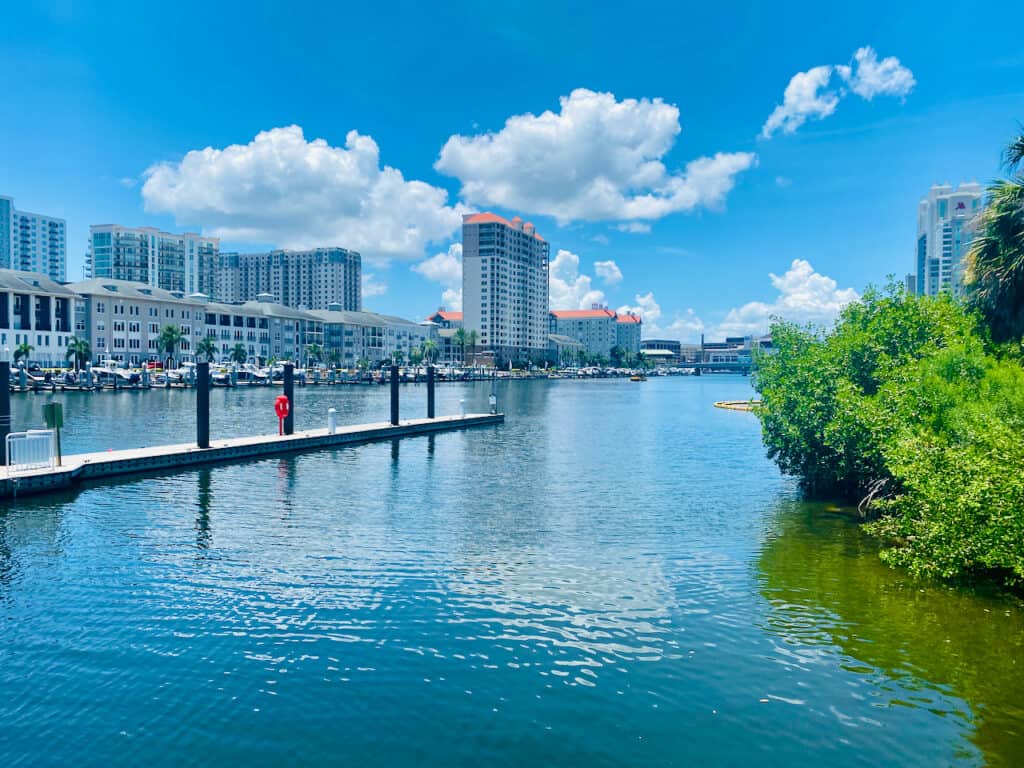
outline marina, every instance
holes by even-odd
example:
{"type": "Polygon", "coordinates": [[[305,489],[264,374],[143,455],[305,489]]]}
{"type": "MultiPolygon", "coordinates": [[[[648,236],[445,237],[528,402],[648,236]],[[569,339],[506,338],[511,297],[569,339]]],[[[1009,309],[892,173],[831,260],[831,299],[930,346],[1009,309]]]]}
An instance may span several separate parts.
{"type": "MultiPolygon", "coordinates": [[[[4,629],[0,678],[0,758],[45,754],[54,762],[197,764],[271,765],[326,762],[431,766],[490,764],[628,765],[677,763],[803,765],[814,754],[834,765],[1011,765],[1024,748],[1020,733],[1022,607],[1013,598],[921,580],[879,562],[875,543],[851,520],[830,505],[806,503],[766,457],[756,418],[715,408],[714,402],[750,400],[749,380],[740,376],[654,377],[639,385],[620,379],[471,382],[437,387],[437,417],[487,412],[494,392],[505,423],[88,480],[65,491],[0,501],[0,620],[4,629]]],[[[194,428],[194,399],[173,388],[106,396],[51,393],[65,410],[65,458],[184,443],[194,428]]],[[[308,387],[295,389],[295,436],[325,428],[329,408],[337,410],[338,428],[388,421],[388,387],[308,387]]],[[[277,429],[274,387],[210,390],[211,446],[277,429]]],[[[421,420],[427,404],[424,384],[403,386],[400,421],[421,420]]],[[[41,426],[41,397],[11,397],[18,428],[41,426]]]]}

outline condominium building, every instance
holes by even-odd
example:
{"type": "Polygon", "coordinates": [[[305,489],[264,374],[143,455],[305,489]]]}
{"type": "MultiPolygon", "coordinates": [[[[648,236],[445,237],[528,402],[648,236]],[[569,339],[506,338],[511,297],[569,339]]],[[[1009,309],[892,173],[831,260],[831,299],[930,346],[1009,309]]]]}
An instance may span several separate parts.
{"type": "Polygon", "coordinates": [[[92,277],[137,282],[172,292],[213,294],[213,265],[219,252],[219,239],[191,233],[175,234],[164,232],[152,227],[133,228],[110,224],[91,226],[86,272],[92,277]]]}
{"type": "Polygon", "coordinates": [[[0,196],[0,268],[41,273],[58,282],[64,281],[66,273],[66,223],[64,219],[15,209],[13,197],[0,196]]]}
{"type": "Polygon", "coordinates": [[[963,261],[974,235],[976,218],[983,208],[983,188],[977,183],[962,184],[956,189],[947,184],[933,186],[926,197],[920,201],[918,211],[918,232],[916,252],[916,293],[924,295],[936,295],[941,292],[950,292],[961,296],[963,289],[963,261]]]}
{"type": "Polygon", "coordinates": [[[613,347],[617,345],[617,317],[615,312],[603,307],[596,306],[589,310],[550,310],[550,333],[575,339],[582,343],[584,351],[590,355],[609,358],[613,347]]]}
{"type": "Polygon", "coordinates": [[[462,236],[463,254],[463,301],[464,325],[467,331],[477,331],[479,335],[477,347],[483,358],[492,354],[496,363],[545,356],[548,346],[549,244],[538,234],[532,224],[515,217],[510,221],[492,213],[464,215],[462,236]]]}
{"type": "Polygon", "coordinates": [[[133,366],[149,361],[162,360],[165,356],[157,343],[164,325],[178,325],[183,336],[175,356],[179,360],[194,360],[195,346],[205,333],[203,304],[178,291],[169,291],[138,281],[127,281],[108,278],[93,278],[67,286],[76,296],[74,317],[75,336],[89,340],[94,360],[98,362],[113,360],[133,366]]]}
{"type": "Polygon", "coordinates": [[[616,319],[616,344],[628,353],[637,354],[641,350],[642,317],[633,313],[619,313],[616,319]]]}
{"type": "Polygon", "coordinates": [[[266,253],[222,253],[215,259],[213,295],[220,301],[233,302],[253,300],[261,293],[271,294],[276,302],[294,308],[325,309],[336,302],[348,311],[361,311],[361,258],[360,253],[337,247],[300,251],[276,250],[266,253]]]}
{"type": "Polygon", "coordinates": [[[625,352],[634,354],[640,351],[642,321],[639,315],[626,313],[620,314],[607,308],[595,305],[589,310],[551,310],[549,333],[578,340],[587,354],[611,359],[611,351],[618,346],[625,352]]]}
{"type": "Polygon", "coordinates": [[[275,303],[270,294],[260,294],[255,300],[237,304],[210,302],[204,297],[192,297],[202,302],[206,336],[216,341],[218,358],[226,361],[239,343],[245,350],[249,361],[263,363],[272,358],[279,360],[303,360],[307,346],[323,344],[323,323],[311,313],[275,303]]]}
{"type": "Polygon", "coordinates": [[[326,356],[331,357],[335,352],[341,365],[347,367],[356,367],[360,361],[366,361],[372,366],[395,359],[396,355],[407,361],[412,350],[423,346],[428,339],[437,344],[437,326],[431,323],[418,323],[398,317],[363,311],[346,311],[336,304],[327,310],[313,310],[308,313],[318,319],[323,325],[323,348],[326,356]]]}
{"type": "Polygon", "coordinates": [[[51,366],[62,365],[66,358],[68,342],[71,337],[71,315],[75,293],[40,273],[0,269],[0,348],[7,348],[12,354],[21,344],[32,348],[26,356],[27,362],[51,366]]]}

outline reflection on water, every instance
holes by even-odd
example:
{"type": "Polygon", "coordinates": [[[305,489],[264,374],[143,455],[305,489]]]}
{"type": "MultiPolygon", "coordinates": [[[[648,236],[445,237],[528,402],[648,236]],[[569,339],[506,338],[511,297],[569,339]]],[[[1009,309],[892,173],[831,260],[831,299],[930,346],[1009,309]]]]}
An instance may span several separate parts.
{"type": "MultiPolygon", "coordinates": [[[[748,397],[746,379],[708,376],[697,379],[514,383],[496,387],[506,425],[89,485],[75,492],[10,504],[0,517],[0,765],[78,762],[160,765],[206,764],[567,765],[884,765],[1011,764],[1019,750],[1021,618],[1018,604],[916,583],[880,565],[872,547],[846,522],[792,503],[793,487],[767,460],[752,416],[712,408],[713,401],[748,397]]],[[[157,392],[77,401],[75,449],[180,434],[190,415],[183,393],[157,392]],[[124,404],[116,430],[108,421],[114,400],[124,404]]],[[[334,407],[350,421],[387,418],[387,388],[299,390],[299,422],[334,407]]],[[[217,430],[253,431],[274,392],[218,392],[217,430]]],[[[439,411],[485,408],[490,385],[439,388],[439,411]]],[[[420,409],[423,388],[403,388],[403,408],[420,409]]]]}
{"type": "Polygon", "coordinates": [[[759,559],[760,590],[771,605],[763,626],[778,637],[777,653],[799,668],[833,656],[837,648],[846,658],[843,670],[875,680],[879,708],[912,707],[960,720],[989,765],[1018,765],[1024,753],[1024,622],[1020,601],[1011,597],[950,587],[915,578],[884,566],[877,557],[877,544],[841,513],[825,505],[790,502],[776,514],[773,533],[759,559]]]}

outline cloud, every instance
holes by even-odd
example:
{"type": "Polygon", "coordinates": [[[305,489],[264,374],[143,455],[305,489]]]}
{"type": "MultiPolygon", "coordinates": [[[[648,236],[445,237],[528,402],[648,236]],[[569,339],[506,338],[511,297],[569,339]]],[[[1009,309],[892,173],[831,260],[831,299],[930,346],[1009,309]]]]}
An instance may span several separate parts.
{"type": "Polygon", "coordinates": [[[642,331],[644,338],[652,338],[673,339],[686,342],[698,341],[700,333],[704,330],[704,324],[692,309],[688,309],[684,312],[674,314],[668,323],[661,324],[662,310],[653,293],[635,295],[635,305],[624,305],[618,309],[618,313],[631,313],[640,315],[643,321],[642,331]]]}
{"type": "Polygon", "coordinates": [[[612,286],[622,281],[623,275],[617,264],[612,260],[598,261],[594,263],[595,272],[604,282],[607,285],[612,286]]]}
{"type": "Polygon", "coordinates": [[[603,292],[592,287],[592,277],[579,274],[579,256],[567,250],[559,250],[549,266],[549,306],[553,309],[588,309],[595,304],[604,304],[605,296],[603,292]]]}
{"type": "Polygon", "coordinates": [[[362,276],[362,284],[361,289],[363,298],[369,298],[385,294],[387,291],[387,284],[374,280],[374,274],[365,272],[362,276]]]}
{"type": "Polygon", "coordinates": [[[782,104],[776,106],[762,128],[761,134],[765,139],[770,138],[779,130],[787,134],[792,133],[809,119],[823,119],[834,112],[839,102],[839,95],[834,91],[826,90],[834,69],[830,66],[817,66],[805,72],[799,72],[792,77],[784,92],[782,104]]]}
{"type": "Polygon", "coordinates": [[[792,181],[790,178],[783,176],[775,176],[775,185],[781,188],[786,188],[792,185],[792,181]]]}
{"type": "Polygon", "coordinates": [[[616,226],[616,229],[623,232],[638,234],[651,233],[651,226],[648,224],[640,222],[627,222],[616,226]]]}
{"type": "Polygon", "coordinates": [[[854,55],[852,65],[837,67],[837,71],[853,92],[869,101],[879,94],[904,97],[910,93],[916,85],[916,81],[911,70],[903,66],[897,57],[887,57],[880,62],[873,48],[868,46],[858,49],[854,55]]]}
{"type": "Polygon", "coordinates": [[[440,283],[445,289],[442,295],[442,305],[450,310],[460,311],[462,307],[462,243],[452,243],[448,249],[412,266],[411,269],[431,281],[440,283]]]}
{"type": "Polygon", "coordinates": [[[201,226],[205,233],[238,242],[269,243],[290,249],[334,245],[355,249],[371,260],[421,257],[428,243],[449,239],[461,226],[461,214],[469,210],[460,204],[447,205],[447,191],[421,181],[406,180],[400,170],[381,164],[379,147],[372,138],[350,130],[342,149],[322,139],[306,140],[301,126],[295,125],[260,132],[250,143],[188,151],[180,161],[160,163],[147,168],[142,192],[147,212],[172,214],[182,224],[201,226]]]}
{"type": "Polygon", "coordinates": [[[443,147],[434,168],[461,181],[461,195],[470,205],[493,206],[552,216],[562,225],[575,221],[657,219],[673,213],[720,207],[735,184],[735,176],[757,163],[753,152],[721,153],[691,161],[682,171],[670,171],[661,161],[674,145],[680,129],[678,108],[659,99],[616,99],[614,94],[578,89],[560,98],[560,111],[509,116],[502,130],[469,136],[451,135],[443,147]]]}
{"type": "Polygon", "coordinates": [[[911,92],[916,83],[912,71],[903,66],[897,57],[888,57],[880,61],[872,47],[866,46],[856,51],[849,65],[817,66],[805,72],[799,72],[792,77],[783,94],[783,103],[776,106],[762,128],[761,136],[767,140],[780,131],[790,135],[810,119],[822,120],[834,113],[841,99],[848,95],[846,88],[829,88],[834,74],[855,94],[869,101],[879,94],[903,98],[911,92]]]}
{"type": "Polygon", "coordinates": [[[138,183],[138,179],[131,177],[123,177],[118,180],[118,182],[121,186],[127,189],[134,188],[138,183]]]}
{"type": "Polygon", "coordinates": [[[643,338],[659,338],[674,339],[686,342],[697,342],[702,332],[710,341],[718,341],[730,336],[758,335],[767,333],[772,318],[777,317],[794,322],[830,325],[845,305],[860,298],[854,289],[839,289],[836,281],[815,271],[809,262],[797,258],[782,276],[770,274],[771,283],[779,294],[773,302],[748,302],[740,307],[731,309],[717,325],[709,326],[691,309],[674,313],[669,320],[664,319],[662,309],[652,292],[635,295],[635,304],[619,307],[618,312],[633,312],[643,317],[643,338]]]}
{"type": "Polygon", "coordinates": [[[816,272],[808,261],[796,258],[782,276],[770,274],[770,280],[780,294],[772,303],[750,302],[729,311],[714,332],[715,337],[740,336],[766,333],[772,317],[780,317],[785,320],[800,323],[814,323],[822,325],[830,325],[845,305],[860,298],[853,288],[839,289],[836,280],[816,272]]]}

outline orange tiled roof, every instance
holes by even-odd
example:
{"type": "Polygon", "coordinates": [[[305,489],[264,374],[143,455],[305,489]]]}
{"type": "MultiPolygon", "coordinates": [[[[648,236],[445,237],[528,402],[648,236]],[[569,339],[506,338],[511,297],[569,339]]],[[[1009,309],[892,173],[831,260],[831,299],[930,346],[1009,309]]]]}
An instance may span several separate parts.
{"type": "Polygon", "coordinates": [[[642,319],[639,315],[633,314],[623,313],[625,314],[619,314],[617,318],[617,322],[622,323],[642,323],[642,319]]]}
{"type": "MultiPolygon", "coordinates": [[[[528,221],[526,225],[522,225],[522,219],[518,216],[514,217],[511,221],[491,212],[480,213],[464,216],[464,224],[476,224],[497,223],[512,228],[518,228],[522,229],[526,226],[533,226],[528,221]]],[[[533,237],[544,242],[544,238],[534,231],[533,237]]]]}
{"type": "Polygon", "coordinates": [[[551,314],[560,319],[584,319],[607,318],[615,318],[615,312],[605,309],[592,309],[590,310],[551,310],[551,314]]]}

